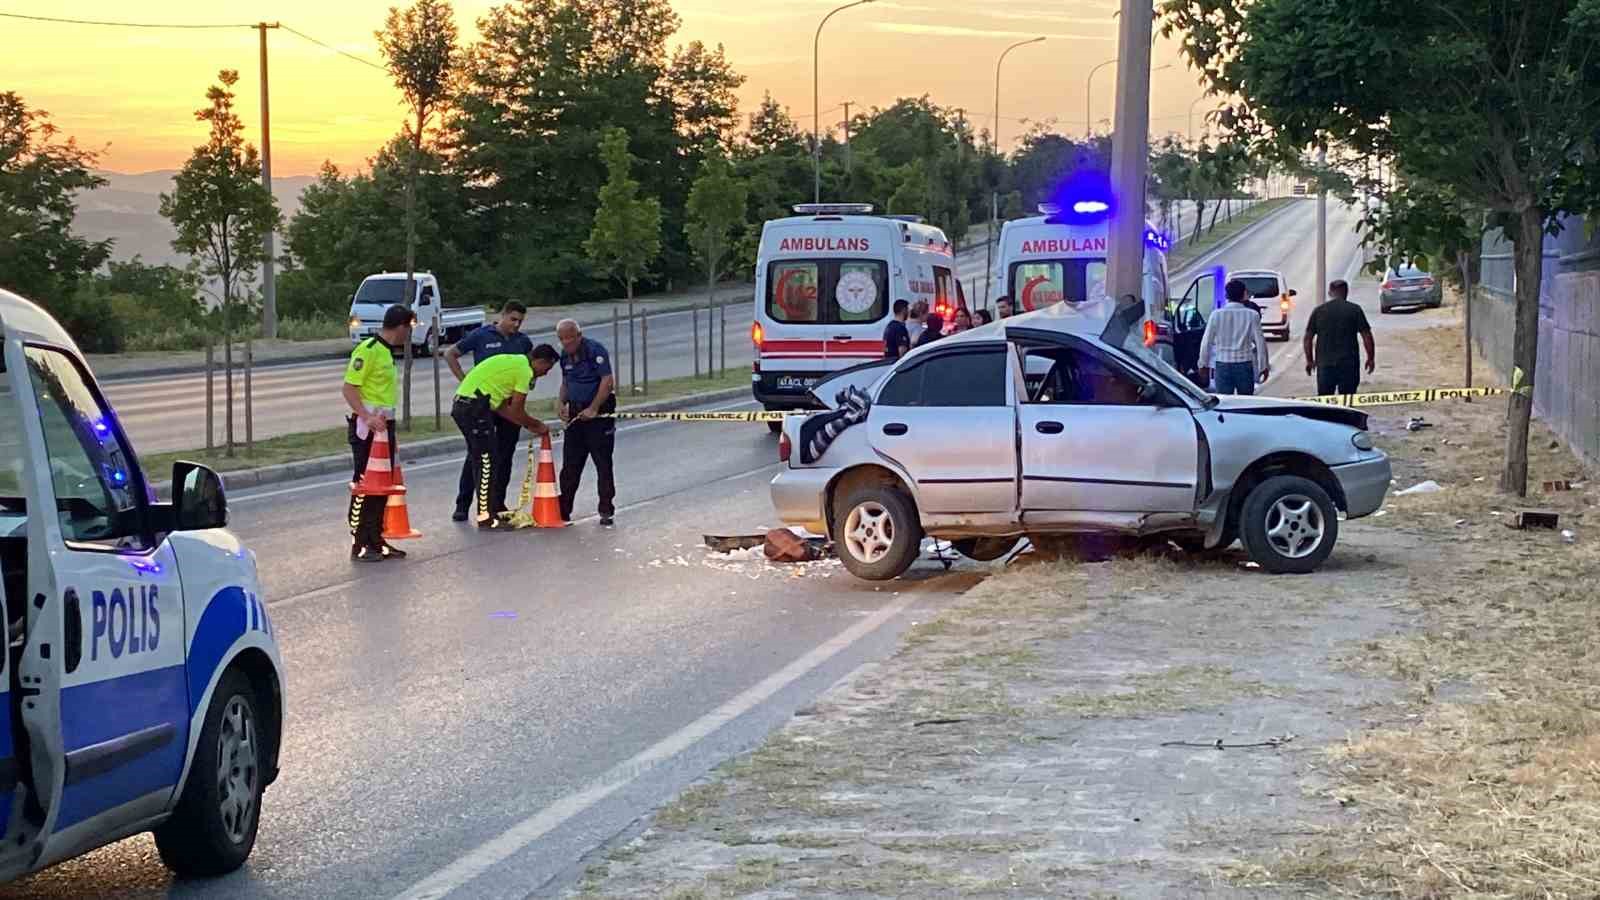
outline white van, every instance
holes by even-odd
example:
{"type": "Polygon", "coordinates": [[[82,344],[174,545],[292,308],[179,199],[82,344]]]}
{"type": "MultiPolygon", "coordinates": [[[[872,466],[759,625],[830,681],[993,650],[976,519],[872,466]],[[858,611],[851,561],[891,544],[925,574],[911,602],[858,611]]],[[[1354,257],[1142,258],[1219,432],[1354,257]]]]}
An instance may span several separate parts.
{"type": "MultiPolygon", "coordinates": [[[[1003,223],[991,280],[991,297],[1011,296],[1015,313],[1034,311],[1062,302],[1081,303],[1106,297],[1107,256],[1110,234],[1107,204],[1081,201],[1073,213],[1049,205],[1041,206],[1042,215],[1003,223]]],[[[1144,232],[1142,298],[1146,303],[1147,321],[1162,322],[1169,295],[1166,256],[1172,242],[1147,222],[1144,232]]]]}
{"type": "Polygon", "coordinates": [[[153,831],[162,861],[182,875],[218,875],[240,867],[254,846],[264,788],[276,778],[284,708],[282,662],[258,581],[255,556],[226,527],[227,509],[220,478],[202,466],[179,461],[172,469],[173,503],[157,503],[151,483],[72,339],[48,313],[19,296],[0,290],[0,592],[6,653],[0,656],[0,836],[0,881],[9,880],[140,832],[153,831]]]}
{"type": "Polygon", "coordinates": [[[764,226],[756,260],[753,340],[755,348],[752,382],[754,396],[768,411],[812,408],[808,390],[829,373],[884,356],[883,334],[895,300],[924,301],[948,323],[967,305],[959,280],[952,244],[940,229],[924,224],[919,217],[874,215],[870,204],[804,204],[794,207],[797,216],[769,221],[764,226]]]}

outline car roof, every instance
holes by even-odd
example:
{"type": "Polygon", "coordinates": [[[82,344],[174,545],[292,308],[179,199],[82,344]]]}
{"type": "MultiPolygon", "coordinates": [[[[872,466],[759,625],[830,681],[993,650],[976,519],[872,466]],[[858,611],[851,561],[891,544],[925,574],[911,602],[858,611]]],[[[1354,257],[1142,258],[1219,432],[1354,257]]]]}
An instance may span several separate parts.
{"type": "MultiPolygon", "coordinates": [[[[364,280],[404,280],[407,276],[405,272],[383,272],[374,274],[367,276],[364,280]]],[[[414,279],[422,279],[426,278],[431,279],[435,276],[430,272],[418,271],[411,274],[414,279]]]]}
{"type": "Polygon", "coordinates": [[[1227,274],[1230,278],[1234,277],[1247,276],[1255,277],[1259,276],[1264,277],[1276,277],[1281,281],[1283,278],[1280,271],[1268,269],[1238,269],[1228,271],[1227,274]]]}
{"type": "Polygon", "coordinates": [[[34,340],[69,348],[80,356],[77,345],[61,325],[43,308],[19,295],[0,289],[0,332],[7,334],[17,334],[27,340],[34,340]]]}

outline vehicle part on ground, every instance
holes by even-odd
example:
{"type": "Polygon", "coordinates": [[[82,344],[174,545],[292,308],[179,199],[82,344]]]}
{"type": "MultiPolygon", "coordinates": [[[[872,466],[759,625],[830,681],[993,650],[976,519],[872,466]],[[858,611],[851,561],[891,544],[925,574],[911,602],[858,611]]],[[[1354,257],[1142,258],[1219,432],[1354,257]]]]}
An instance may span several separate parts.
{"type": "Polygon", "coordinates": [[[1000,537],[998,538],[970,538],[953,541],[951,546],[964,557],[980,562],[989,562],[1003,558],[1014,550],[1020,541],[1020,537],[1000,537]]]}
{"type": "Polygon", "coordinates": [[[1254,488],[1246,499],[1242,511],[1242,531],[1246,548],[1252,559],[1268,571],[1277,574],[1305,574],[1316,570],[1330,555],[1337,539],[1338,527],[1337,510],[1333,501],[1322,487],[1310,479],[1294,475],[1278,475],[1265,480],[1254,488]]]}
{"type": "Polygon", "coordinates": [[[192,772],[172,817],[153,832],[161,859],[172,871],[185,876],[218,876],[238,869],[250,854],[256,839],[263,788],[261,727],[257,709],[258,701],[247,677],[239,669],[230,670],[218,683],[209,706],[192,765],[192,772]]]}
{"type": "Polygon", "coordinates": [[[867,485],[853,490],[836,507],[833,534],[841,561],[852,574],[867,580],[888,580],[903,574],[917,559],[923,535],[915,504],[901,491],[884,485],[867,485]]]}

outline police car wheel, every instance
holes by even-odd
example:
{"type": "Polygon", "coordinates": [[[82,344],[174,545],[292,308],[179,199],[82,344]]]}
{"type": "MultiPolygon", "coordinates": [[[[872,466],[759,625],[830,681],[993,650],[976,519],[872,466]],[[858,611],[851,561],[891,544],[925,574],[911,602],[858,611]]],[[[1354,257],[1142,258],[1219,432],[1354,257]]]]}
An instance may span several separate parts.
{"type": "Polygon", "coordinates": [[[251,852],[256,839],[263,787],[261,763],[263,746],[255,695],[248,679],[238,670],[229,670],[219,682],[209,706],[185,787],[172,817],[154,831],[157,848],[164,863],[179,875],[208,877],[229,873],[242,865],[251,852]]]}

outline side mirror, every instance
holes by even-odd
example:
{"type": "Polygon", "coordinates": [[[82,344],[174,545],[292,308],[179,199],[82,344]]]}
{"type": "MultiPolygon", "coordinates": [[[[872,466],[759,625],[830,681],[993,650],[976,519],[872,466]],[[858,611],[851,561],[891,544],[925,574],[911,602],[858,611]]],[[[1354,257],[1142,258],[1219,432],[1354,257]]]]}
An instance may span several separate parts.
{"type": "Polygon", "coordinates": [[[1286,293],[1291,297],[1297,296],[1297,290],[1291,289],[1286,293]]]}
{"type": "Polygon", "coordinates": [[[227,526],[227,506],[222,480],[213,470],[196,463],[181,461],[174,463],[172,482],[175,531],[196,531],[223,528],[227,526]]]}

